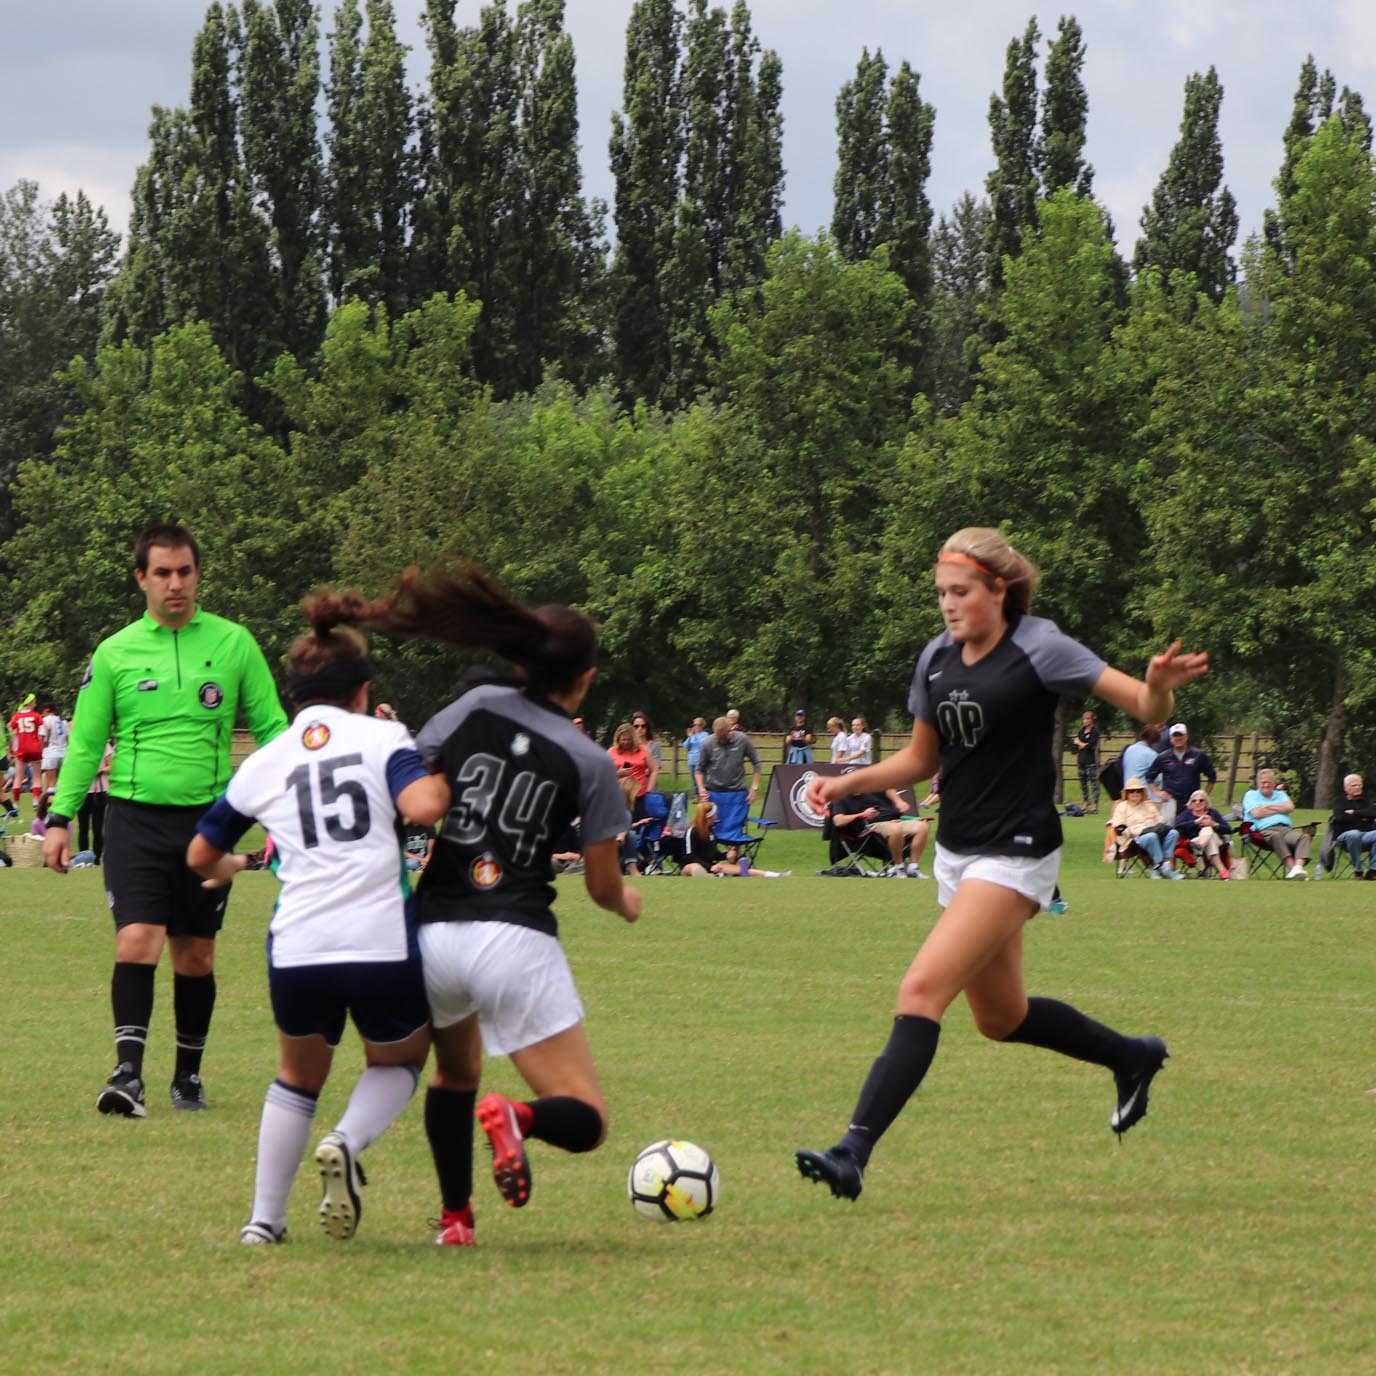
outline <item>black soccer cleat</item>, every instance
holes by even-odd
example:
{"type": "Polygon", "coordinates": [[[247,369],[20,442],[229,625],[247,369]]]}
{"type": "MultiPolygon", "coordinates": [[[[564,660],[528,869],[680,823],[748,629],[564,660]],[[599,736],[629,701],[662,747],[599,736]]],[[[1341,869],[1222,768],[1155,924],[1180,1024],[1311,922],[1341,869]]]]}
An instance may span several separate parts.
{"type": "Polygon", "coordinates": [[[1117,1103],[1110,1121],[1111,1129],[1120,1137],[1146,1115],[1148,1107],[1148,1091],[1151,1083],[1169,1055],[1164,1041],[1158,1037],[1151,1036],[1140,1039],[1142,1058],[1131,1072],[1115,1072],[1117,1103]]]}
{"type": "Polygon", "coordinates": [[[825,1183],[830,1189],[833,1197],[857,1200],[863,1188],[863,1171],[861,1165],[849,1151],[839,1146],[820,1153],[804,1149],[796,1150],[795,1157],[797,1168],[803,1177],[815,1183],[825,1183]]]}
{"type": "Polygon", "coordinates": [[[173,1109],[181,1111],[205,1111],[208,1106],[206,1101],[203,1083],[198,1074],[188,1073],[175,1075],[170,1086],[170,1096],[173,1109]]]}
{"type": "Polygon", "coordinates": [[[340,1241],[349,1240],[356,1231],[362,1210],[358,1189],[366,1183],[366,1178],[343,1136],[335,1131],[325,1134],[314,1155],[322,1181],[322,1199],[319,1210],[322,1226],[329,1236],[340,1241]]]}
{"type": "Polygon", "coordinates": [[[131,1063],[122,1061],[115,1069],[97,1099],[97,1110],[103,1114],[140,1118],[146,1117],[145,1089],[142,1080],[135,1072],[131,1063]]]}

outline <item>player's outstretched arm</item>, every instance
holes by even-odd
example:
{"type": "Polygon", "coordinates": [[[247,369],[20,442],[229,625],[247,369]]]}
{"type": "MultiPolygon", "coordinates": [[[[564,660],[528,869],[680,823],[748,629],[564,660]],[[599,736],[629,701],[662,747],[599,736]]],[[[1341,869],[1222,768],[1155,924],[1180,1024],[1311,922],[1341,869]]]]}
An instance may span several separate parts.
{"type": "Polygon", "coordinates": [[[901,749],[880,762],[843,775],[830,777],[815,775],[808,785],[806,797],[809,806],[820,814],[832,800],[858,793],[883,792],[891,788],[911,787],[917,781],[930,778],[940,766],[940,743],[935,729],[924,721],[916,720],[910,741],[901,749]]]}

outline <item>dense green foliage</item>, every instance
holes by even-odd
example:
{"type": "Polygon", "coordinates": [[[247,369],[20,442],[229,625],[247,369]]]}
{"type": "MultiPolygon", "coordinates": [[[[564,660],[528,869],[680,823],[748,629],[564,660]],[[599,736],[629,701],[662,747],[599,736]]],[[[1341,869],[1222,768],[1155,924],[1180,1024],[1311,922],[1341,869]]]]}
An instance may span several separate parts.
{"type": "MultiPolygon", "coordinates": [[[[1176,635],[1213,651],[1217,672],[1192,695],[1191,728],[1258,728],[1279,741],[1280,763],[1326,797],[1343,770],[1376,764],[1376,665],[1371,636],[1376,320],[1376,180],[1362,99],[1309,61],[1302,69],[1265,230],[1247,245],[1235,288],[1236,207],[1222,179],[1221,86],[1214,69],[1186,81],[1180,136],[1145,214],[1129,274],[1086,164],[1085,34],[1069,16],[1045,44],[1034,19],[1012,43],[990,115],[992,165],[983,199],[967,194],[934,224],[926,187],[939,121],[913,66],[864,51],[836,101],[838,170],[830,235],[782,232],[781,63],[755,36],[745,1],[636,0],[626,32],[624,89],[611,123],[612,216],[582,193],[573,52],[561,0],[497,0],[456,20],[457,0],[426,0],[427,80],[414,89],[390,0],[339,0],[327,25],[307,0],[212,3],[193,48],[187,108],[155,110],[122,259],[102,213],[81,197],[49,206],[25,183],[0,204],[0,554],[5,572],[0,691],[72,693],[92,644],[138,606],[125,566],[134,533],[152,519],[182,518],[205,540],[207,606],[248,620],[275,662],[296,628],[295,599],[330,579],[377,592],[406,565],[458,550],[495,569],[521,597],[585,605],[602,623],[606,659],[590,714],[605,726],[639,703],[667,723],[732,702],[762,727],[785,720],[797,702],[901,725],[909,665],[935,620],[926,580],[933,548],[960,524],[1001,524],[1047,572],[1039,606],[1129,670],[1176,635]]],[[[416,720],[448,691],[464,660],[411,643],[379,647],[380,689],[416,720]]]]}

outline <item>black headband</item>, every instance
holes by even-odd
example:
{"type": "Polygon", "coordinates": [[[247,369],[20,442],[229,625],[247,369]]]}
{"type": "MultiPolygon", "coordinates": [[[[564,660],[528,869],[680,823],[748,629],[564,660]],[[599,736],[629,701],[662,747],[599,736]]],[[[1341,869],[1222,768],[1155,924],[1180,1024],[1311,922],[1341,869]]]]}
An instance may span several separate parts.
{"type": "Polygon", "coordinates": [[[334,660],[320,671],[305,675],[293,669],[287,669],[288,696],[296,703],[318,699],[326,701],[342,701],[348,699],[357,687],[372,680],[375,671],[368,656],[334,660]]]}

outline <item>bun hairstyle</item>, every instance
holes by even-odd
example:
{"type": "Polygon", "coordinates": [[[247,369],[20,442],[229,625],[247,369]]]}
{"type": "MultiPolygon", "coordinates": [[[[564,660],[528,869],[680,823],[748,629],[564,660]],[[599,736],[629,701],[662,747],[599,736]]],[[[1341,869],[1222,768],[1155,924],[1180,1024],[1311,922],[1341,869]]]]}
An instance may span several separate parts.
{"type": "Polygon", "coordinates": [[[996,579],[1002,579],[1006,585],[1005,615],[1029,613],[1040,576],[1038,568],[1011,545],[998,529],[973,527],[963,529],[950,536],[944,544],[938,562],[946,556],[964,556],[957,561],[971,567],[991,589],[996,579]]]}
{"type": "Polygon", "coordinates": [[[325,588],[305,597],[300,605],[312,629],[293,644],[287,655],[289,697],[298,707],[313,702],[347,704],[357,687],[374,677],[366,639],[355,627],[368,621],[384,603],[366,601],[354,591],[337,593],[325,588]]]}
{"type": "Polygon", "coordinates": [[[461,647],[490,650],[525,670],[527,690],[539,695],[565,691],[588,669],[596,664],[597,628],[584,614],[560,604],[531,608],[515,601],[497,581],[475,563],[463,558],[451,566],[439,566],[424,573],[413,567],[403,572],[396,593],[373,606],[366,623],[395,634],[426,638],[461,647]]]}

